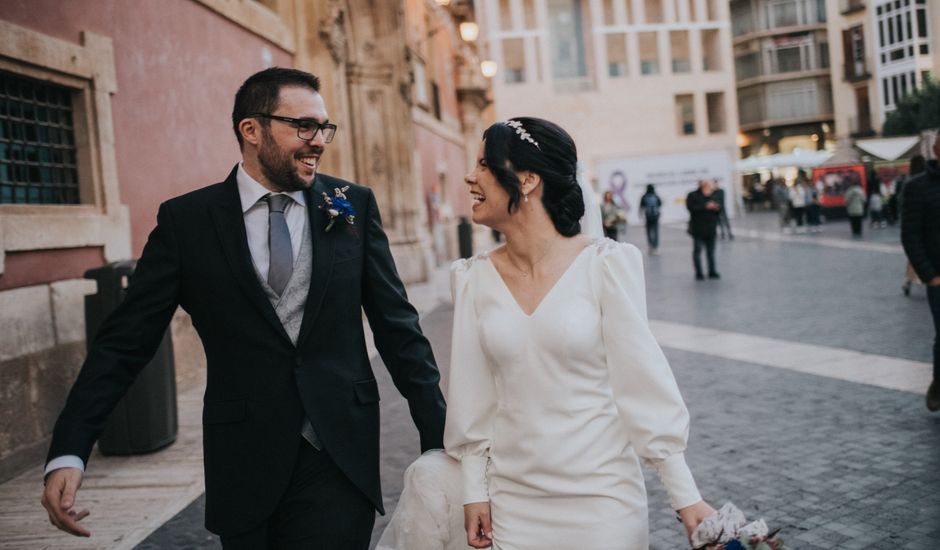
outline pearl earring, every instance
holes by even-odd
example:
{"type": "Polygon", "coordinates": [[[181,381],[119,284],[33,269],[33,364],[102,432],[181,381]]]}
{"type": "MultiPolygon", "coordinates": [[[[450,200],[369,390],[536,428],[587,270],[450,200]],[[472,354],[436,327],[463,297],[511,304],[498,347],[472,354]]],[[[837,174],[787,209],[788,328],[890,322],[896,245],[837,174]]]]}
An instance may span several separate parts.
{"type": "Polygon", "coordinates": [[[524,202],[528,203],[529,202],[528,198],[528,194],[524,194],[524,202]]]}

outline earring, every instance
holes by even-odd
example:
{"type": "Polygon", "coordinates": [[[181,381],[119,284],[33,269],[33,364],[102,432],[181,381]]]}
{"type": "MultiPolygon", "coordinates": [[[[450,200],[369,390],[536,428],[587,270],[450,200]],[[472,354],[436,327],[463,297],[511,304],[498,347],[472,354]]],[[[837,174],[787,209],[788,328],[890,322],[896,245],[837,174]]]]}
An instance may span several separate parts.
{"type": "Polygon", "coordinates": [[[528,198],[528,194],[524,194],[524,202],[528,203],[529,202],[528,198]]]}

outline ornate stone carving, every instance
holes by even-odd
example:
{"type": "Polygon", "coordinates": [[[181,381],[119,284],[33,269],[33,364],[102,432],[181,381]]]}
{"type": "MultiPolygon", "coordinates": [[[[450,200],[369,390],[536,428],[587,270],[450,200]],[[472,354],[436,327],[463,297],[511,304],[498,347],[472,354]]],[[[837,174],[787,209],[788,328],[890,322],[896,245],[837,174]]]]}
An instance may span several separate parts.
{"type": "Polygon", "coordinates": [[[335,64],[340,65],[346,61],[347,57],[347,42],[345,26],[345,20],[346,14],[341,2],[334,0],[330,2],[329,16],[321,20],[318,31],[321,38],[326,44],[328,49],[335,64]]]}

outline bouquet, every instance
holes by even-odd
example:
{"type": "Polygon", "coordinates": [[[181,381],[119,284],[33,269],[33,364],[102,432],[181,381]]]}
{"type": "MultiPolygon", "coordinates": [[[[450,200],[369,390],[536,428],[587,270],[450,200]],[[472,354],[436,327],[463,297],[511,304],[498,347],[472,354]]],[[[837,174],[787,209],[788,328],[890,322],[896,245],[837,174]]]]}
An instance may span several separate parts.
{"type": "Polygon", "coordinates": [[[724,505],[717,513],[708,517],[697,527],[692,536],[692,542],[693,550],[784,550],[783,541],[777,537],[778,529],[771,532],[763,519],[747,523],[744,514],[730,502],[724,505]]]}

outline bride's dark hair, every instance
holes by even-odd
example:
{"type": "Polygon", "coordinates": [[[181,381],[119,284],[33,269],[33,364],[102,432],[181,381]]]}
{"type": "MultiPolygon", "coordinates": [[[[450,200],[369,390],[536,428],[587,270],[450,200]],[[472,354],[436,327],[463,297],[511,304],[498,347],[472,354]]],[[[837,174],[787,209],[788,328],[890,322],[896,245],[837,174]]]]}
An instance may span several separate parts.
{"type": "Polygon", "coordinates": [[[484,133],[484,159],[489,169],[509,195],[508,209],[510,213],[518,209],[522,198],[521,183],[516,173],[520,171],[530,171],[542,177],[542,203],[558,232],[563,236],[570,237],[581,233],[580,219],[584,216],[585,208],[582,192],[577,180],[577,153],[574,141],[566,131],[557,125],[544,119],[528,117],[515,117],[509,121],[517,121],[537,145],[523,138],[516,129],[505,122],[494,123],[484,133]]]}

